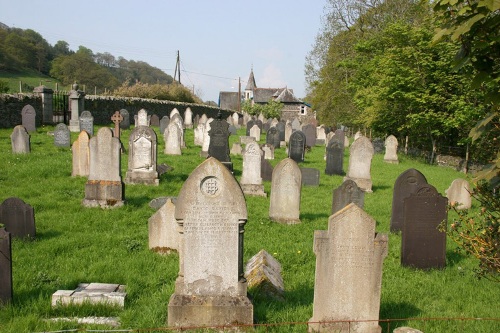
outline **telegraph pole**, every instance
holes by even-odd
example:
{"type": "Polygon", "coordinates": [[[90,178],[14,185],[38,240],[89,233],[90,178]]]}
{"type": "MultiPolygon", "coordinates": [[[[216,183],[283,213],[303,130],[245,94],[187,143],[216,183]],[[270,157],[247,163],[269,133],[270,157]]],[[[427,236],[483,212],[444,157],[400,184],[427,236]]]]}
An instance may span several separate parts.
{"type": "Polygon", "coordinates": [[[179,49],[177,52],[177,56],[175,68],[174,73],[174,82],[176,78],[178,75],[178,80],[179,84],[181,84],[180,71],[180,58],[179,49]]]}
{"type": "Polygon", "coordinates": [[[238,112],[241,113],[241,79],[239,76],[238,81],[239,79],[238,86],[238,112]]]}

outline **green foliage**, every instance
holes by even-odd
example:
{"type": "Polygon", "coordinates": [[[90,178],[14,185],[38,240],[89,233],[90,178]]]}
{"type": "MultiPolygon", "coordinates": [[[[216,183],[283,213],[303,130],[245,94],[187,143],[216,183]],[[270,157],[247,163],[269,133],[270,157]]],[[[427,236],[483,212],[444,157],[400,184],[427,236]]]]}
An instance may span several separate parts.
{"type": "Polygon", "coordinates": [[[111,93],[115,96],[134,97],[175,101],[193,103],[201,103],[201,100],[196,96],[192,94],[190,90],[177,83],[167,84],[148,84],[139,82],[131,86],[126,82],[111,93]]]}
{"type": "Polygon", "coordinates": [[[9,82],[5,80],[0,80],[0,93],[7,93],[9,90],[9,82]]]}
{"type": "Polygon", "coordinates": [[[281,101],[271,100],[265,104],[260,104],[254,103],[250,100],[244,100],[241,107],[243,111],[248,113],[249,115],[256,116],[260,114],[267,118],[275,118],[279,119],[281,116],[281,112],[283,109],[284,105],[281,101]]]}

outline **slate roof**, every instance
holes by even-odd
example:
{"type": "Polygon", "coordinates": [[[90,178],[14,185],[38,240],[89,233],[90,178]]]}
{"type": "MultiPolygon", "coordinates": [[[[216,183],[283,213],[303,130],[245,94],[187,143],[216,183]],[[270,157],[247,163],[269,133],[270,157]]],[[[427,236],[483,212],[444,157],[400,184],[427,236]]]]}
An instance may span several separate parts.
{"type": "Polygon", "coordinates": [[[253,90],[257,88],[253,71],[253,69],[252,69],[248,79],[247,84],[245,88],[245,90],[253,90]]]}
{"type": "Polygon", "coordinates": [[[222,109],[227,109],[235,111],[238,111],[238,92],[232,92],[222,91],[220,92],[219,93],[219,107],[222,109]]]}
{"type": "Polygon", "coordinates": [[[284,88],[276,99],[278,101],[280,101],[284,103],[302,103],[302,101],[301,101],[294,96],[293,91],[293,90],[286,88],[284,88]]]}
{"type": "Polygon", "coordinates": [[[272,99],[274,95],[279,89],[275,88],[255,88],[253,91],[253,99],[255,103],[267,103],[272,99]]]}

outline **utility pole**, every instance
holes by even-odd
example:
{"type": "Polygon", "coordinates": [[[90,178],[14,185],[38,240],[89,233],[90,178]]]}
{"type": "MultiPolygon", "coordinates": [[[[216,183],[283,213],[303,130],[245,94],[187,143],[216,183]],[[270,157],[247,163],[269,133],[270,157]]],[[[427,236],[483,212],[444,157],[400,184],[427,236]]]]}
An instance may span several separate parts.
{"type": "Polygon", "coordinates": [[[239,76],[238,81],[239,79],[238,86],[238,112],[241,113],[241,79],[239,76]]]}
{"type": "Polygon", "coordinates": [[[175,69],[174,74],[174,82],[176,78],[178,75],[178,80],[179,84],[181,84],[180,73],[180,58],[179,49],[177,52],[177,56],[175,69]]]}

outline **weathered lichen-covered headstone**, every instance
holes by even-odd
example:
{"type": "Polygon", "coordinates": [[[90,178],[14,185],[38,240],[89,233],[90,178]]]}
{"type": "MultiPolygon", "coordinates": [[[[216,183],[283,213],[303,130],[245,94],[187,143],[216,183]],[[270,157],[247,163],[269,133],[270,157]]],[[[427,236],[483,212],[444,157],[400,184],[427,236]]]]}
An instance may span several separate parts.
{"type": "Polygon", "coordinates": [[[171,121],[163,133],[165,145],[164,152],[167,155],[182,155],[181,144],[181,137],[182,133],[177,123],[171,121]]]}
{"type": "Polygon", "coordinates": [[[424,184],[408,197],[404,199],[403,227],[402,231],[401,262],[402,266],[409,266],[422,269],[441,268],[445,267],[446,263],[446,232],[440,230],[439,225],[447,220],[447,207],[448,199],[440,195],[432,185],[424,184]]]}
{"type": "Polygon", "coordinates": [[[70,137],[70,131],[68,127],[68,126],[63,123],[60,123],[56,125],[54,132],[54,145],[57,147],[65,148],[66,147],[70,147],[71,142],[70,137]]]}
{"type": "Polygon", "coordinates": [[[255,141],[260,142],[261,130],[257,124],[256,124],[251,127],[250,130],[249,136],[250,136],[255,138],[255,141]]]}
{"type": "Polygon", "coordinates": [[[264,250],[261,250],[247,262],[245,270],[245,277],[248,283],[248,287],[254,297],[259,296],[267,299],[269,297],[280,301],[284,301],[284,284],[281,272],[282,271],[281,264],[272,256],[264,250]]]}
{"type": "Polygon", "coordinates": [[[404,199],[414,193],[423,185],[427,184],[427,181],[424,175],[419,171],[415,169],[408,169],[399,175],[394,184],[392,204],[392,210],[390,226],[390,231],[393,232],[402,230],[403,226],[403,219],[404,199]]]}
{"type": "Polygon", "coordinates": [[[397,152],[398,144],[397,138],[393,135],[389,135],[385,140],[385,147],[384,162],[395,164],[399,163],[397,152]]]}
{"type": "Polygon", "coordinates": [[[467,209],[471,208],[471,192],[470,185],[468,181],[464,179],[455,179],[450,186],[446,191],[446,196],[448,199],[449,203],[453,205],[456,209],[460,210],[467,209]]]}
{"type": "Polygon", "coordinates": [[[330,217],[328,223],[328,230],[317,230],[314,234],[314,252],[316,256],[316,266],[314,290],[313,315],[309,322],[309,332],[381,332],[378,322],[379,315],[383,261],[387,254],[388,237],[384,234],[376,234],[375,229],[376,221],[355,204],[351,203],[346,207],[330,217]]]}
{"type": "Polygon", "coordinates": [[[17,154],[21,153],[22,154],[26,153],[30,153],[30,136],[26,130],[23,125],[16,125],[18,126],[14,127],[13,131],[10,137],[11,137],[12,153],[17,154]]]}
{"type": "Polygon", "coordinates": [[[306,142],[306,138],[303,132],[299,130],[297,130],[291,134],[289,141],[288,153],[288,157],[292,159],[297,163],[305,161],[304,160],[306,142]]]}
{"type": "Polygon", "coordinates": [[[94,134],[94,129],[93,127],[94,119],[90,111],[83,111],[80,116],[80,128],[81,130],[85,130],[89,135],[89,136],[93,136],[94,134]]]}
{"type": "Polygon", "coordinates": [[[125,183],[130,184],[159,185],[159,182],[157,168],[157,140],[155,131],[151,128],[147,126],[139,126],[134,128],[129,137],[129,145],[128,168],[125,179],[125,183]]]}
{"type": "Polygon", "coordinates": [[[30,205],[26,203],[21,199],[16,197],[11,197],[4,200],[0,205],[0,221],[5,227],[6,231],[10,232],[11,236],[14,238],[34,238],[36,235],[34,208],[30,205]]]}
{"type": "Polygon", "coordinates": [[[77,139],[72,146],[72,176],[82,176],[86,177],[89,175],[90,159],[89,136],[88,131],[82,130],[79,135],[77,139]]]}
{"type": "Polygon", "coordinates": [[[281,142],[280,138],[280,134],[277,128],[275,127],[270,127],[266,134],[266,144],[270,144],[271,145],[275,148],[280,148],[280,142],[281,142]]]}
{"type": "Polygon", "coordinates": [[[351,203],[355,203],[358,207],[363,208],[364,206],[364,193],[357,185],[354,181],[350,180],[345,180],[338,188],[334,189],[333,194],[332,206],[331,215],[342,209],[351,203]]]}
{"type": "Polygon", "coordinates": [[[7,304],[11,302],[13,297],[12,268],[12,262],[11,239],[11,233],[5,230],[5,228],[0,228],[0,307],[7,304]]]}
{"type": "Polygon", "coordinates": [[[150,124],[150,117],[145,109],[141,109],[138,113],[135,118],[136,122],[135,121],[135,126],[149,126],[150,124]]]}
{"type": "Polygon", "coordinates": [[[262,152],[259,146],[255,141],[251,143],[247,144],[243,152],[243,164],[242,175],[240,180],[240,184],[242,189],[245,194],[257,196],[267,196],[264,190],[264,185],[262,184],[261,171],[261,166],[262,152]]]}
{"type": "Polygon", "coordinates": [[[85,187],[85,198],[82,203],[86,207],[95,207],[99,206],[105,208],[119,207],[123,205],[123,189],[124,185],[120,176],[121,169],[120,164],[121,144],[118,138],[113,137],[112,130],[106,127],[101,127],[95,136],[90,139],[90,158],[89,177],[85,187]]]}
{"type": "Polygon", "coordinates": [[[27,104],[29,105],[24,106],[21,112],[22,124],[22,126],[24,126],[28,133],[35,132],[36,132],[36,112],[32,105],[27,104]]]}
{"type": "Polygon", "coordinates": [[[300,223],[300,207],[302,180],[300,168],[294,160],[289,158],[285,158],[273,168],[270,200],[269,216],[272,221],[287,224],[295,224],[300,223]]]}
{"type": "Polygon", "coordinates": [[[363,136],[359,138],[351,145],[350,150],[349,166],[348,173],[344,180],[351,179],[365,192],[372,192],[371,167],[371,163],[374,152],[373,146],[369,139],[363,136]]]}
{"type": "Polygon", "coordinates": [[[173,251],[178,251],[180,246],[180,238],[181,236],[178,230],[178,225],[175,219],[175,201],[170,197],[168,197],[163,205],[148,219],[149,249],[161,254],[167,254],[173,251]]]}
{"type": "Polygon", "coordinates": [[[168,326],[175,327],[198,326],[226,326],[236,323],[245,325],[253,323],[253,306],[247,296],[247,286],[243,270],[243,244],[244,226],[247,220],[247,210],[244,196],[239,185],[229,170],[215,158],[208,158],[191,173],[181,189],[176,204],[175,215],[181,233],[180,264],[179,274],[175,286],[175,291],[170,299],[168,307],[168,326]]]}

